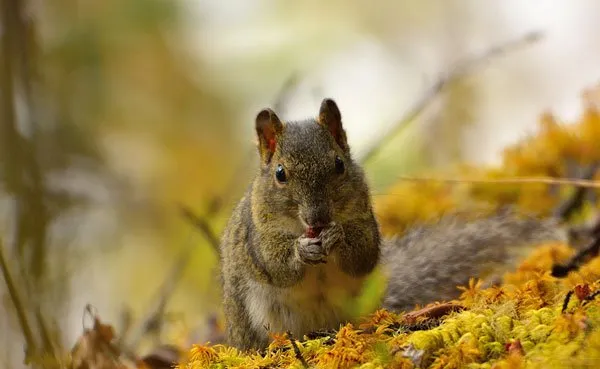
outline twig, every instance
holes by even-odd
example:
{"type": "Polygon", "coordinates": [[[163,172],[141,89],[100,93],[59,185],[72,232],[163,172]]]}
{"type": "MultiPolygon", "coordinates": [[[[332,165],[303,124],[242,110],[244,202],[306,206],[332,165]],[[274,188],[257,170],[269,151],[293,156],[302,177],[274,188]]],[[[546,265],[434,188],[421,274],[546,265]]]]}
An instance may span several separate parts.
{"type": "Polygon", "coordinates": [[[294,89],[297,85],[299,80],[299,73],[292,73],[284,82],[276,94],[272,105],[274,110],[280,114],[283,112],[285,105],[287,101],[286,101],[290,94],[294,89]]]}
{"type": "Polygon", "coordinates": [[[126,341],[126,339],[130,331],[132,323],[132,316],[131,309],[125,305],[120,312],[120,329],[117,336],[120,341],[122,342],[126,341]]]}
{"type": "MultiPolygon", "coordinates": [[[[564,220],[568,220],[572,215],[576,211],[581,208],[584,202],[585,197],[589,189],[586,187],[580,186],[582,187],[577,187],[571,197],[570,197],[556,208],[554,212],[554,216],[559,219],[564,220]]],[[[598,163],[595,163],[588,168],[587,167],[580,179],[587,180],[592,180],[595,174],[598,169],[598,163]]]]}
{"type": "MultiPolygon", "coordinates": [[[[249,148],[243,150],[247,151],[241,156],[241,160],[236,164],[231,177],[225,187],[220,196],[213,198],[209,205],[205,216],[210,216],[219,212],[222,208],[224,204],[228,202],[230,196],[234,193],[234,189],[240,184],[239,173],[244,171],[251,166],[251,159],[253,158],[257,148],[253,145],[249,148]]],[[[297,86],[302,74],[298,72],[294,72],[287,77],[275,95],[271,104],[273,110],[282,115],[288,102],[289,96],[297,86]]]]}
{"type": "Polygon", "coordinates": [[[591,218],[591,220],[582,225],[573,226],[569,230],[569,237],[571,241],[576,240],[584,239],[590,237],[600,237],[600,214],[596,213],[591,218]]]}
{"type": "Polygon", "coordinates": [[[207,221],[203,218],[194,214],[192,210],[185,206],[181,205],[180,208],[182,215],[191,223],[202,232],[206,239],[211,245],[213,249],[218,255],[220,254],[219,245],[219,239],[217,235],[213,231],[207,221]]]}
{"type": "Polygon", "coordinates": [[[21,298],[17,290],[4,253],[4,248],[1,238],[0,241],[0,264],[5,282],[15,309],[26,343],[27,343],[28,353],[33,355],[37,354],[37,344],[27,318],[27,314],[21,298]]]}
{"type": "Polygon", "coordinates": [[[409,123],[422,114],[425,110],[435,99],[442,92],[453,82],[461,78],[494,57],[501,56],[519,47],[531,44],[540,40],[543,35],[539,32],[531,32],[520,38],[491,48],[479,55],[465,59],[461,62],[457,63],[456,67],[452,68],[449,74],[438,79],[424,94],[393,127],[382,135],[366,152],[360,160],[365,163],[372,159],[382,148],[384,144],[397,135],[401,131],[407,127],[409,123]]]}
{"type": "Polygon", "coordinates": [[[253,158],[257,147],[252,147],[245,149],[246,153],[242,155],[240,160],[236,163],[234,169],[231,173],[230,177],[227,181],[227,183],[223,188],[219,196],[215,196],[210,200],[205,213],[204,217],[210,217],[219,213],[225,205],[230,203],[232,195],[235,194],[236,187],[240,185],[240,173],[244,173],[251,165],[249,162],[249,158],[253,158]]]}
{"type": "Polygon", "coordinates": [[[585,259],[591,256],[597,256],[600,250],[600,235],[596,235],[592,241],[588,245],[588,246],[581,250],[567,263],[563,265],[558,264],[553,266],[552,271],[552,276],[557,277],[564,277],[570,272],[578,269],[585,259]]]}
{"type": "Polygon", "coordinates": [[[466,184],[472,183],[487,184],[543,184],[564,185],[589,188],[600,188],[600,181],[589,180],[573,178],[536,177],[518,177],[495,179],[469,178],[462,178],[458,179],[454,178],[418,177],[414,176],[401,176],[396,178],[403,181],[426,182],[438,182],[466,184]]]}
{"type": "Polygon", "coordinates": [[[132,331],[129,342],[121,344],[127,350],[137,347],[144,335],[150,332],[155,332],[160,330],[162,323],[165,308],[169,299],[173,293],[190,259],[190,256],[195,245],[191,242],[181,253],[179,257],[170,270],[157,294],[157,297],[147,311],[144,318],[140,320],[136,327],[130,330],[132,331]]]}
{"type": "Polygon", "coordinates": [[[286,334],[288,338],[289,339],[295,354],[296,358],[300,361],[304,368],[309,368],[309,366],[302,354],[298,346],[296,341],[290,332],[287,332],[286,334]]]}
{"type": "MultiPolygon", "coordinates": [[[[183,250],[178,259],[171,268],[165,279],[159,291],[155,300],[147,311],[144,318],[135,327],[130,329],[132,332],[129,340],[123,340],[122,345],[125,351],[130,351],[138,345],[143,336],[150,332],[155,332],[160,330],[166,305],[185,269],[190,259],[190,256],[195,246],[191,241],[187,247],[183,250]]],[[[219,242],[217,237],[206,220],[197,216],[188,208],[184,206],[179,206],[184,217],[197,227],[203,234],[217,253],[219,253],[219,242]]]]}
{"type": "Polygon", "coordinates": [[[584,302],[583,303],[584,305],[588,303],[589,302],[593,301],[596,297],[600,295],[600,290],[597,290],[586,297],[584,302]]]}
{"type": "Polygon", "coordinates": [[[439,318],[432,318],[419,323],[394,323],[388,326],[388,330],[389,329],[393,331],[413,332],[417,331],[430,330],[442,324],[443,319],[439,318]]]}
{"type": "MultiPolygon", "coordinates": [[[[241,156],[241,160],[236,164],[231,176],[224,188],[220,196],[213,197],[210,202],[205,216],[210,216],[218,213],[228,201],[228,197],[234,192],[235,187],[239,185],[239,173],[251,166],[249,159],[254,157],[255,150],[257,149],[253,146],[244,150],[247,152],[241,156]]],[[[300,73],[296,72],[291,74],[284,82],[275,95],[271,104],[273,110],[281,114],[284,112],[289,96],[296,87],[300,78],[300,73]]]]}
{"type": "Polygon", "coordinates": [[[61,353],[60,344],[50,329],[39,306],[36,308],[35,315],[40,335],[45,351],[51,354],[55,358],[59,358],[61,353]]]}
{"type": "Polygon", "coordinates": [[[453,312],[465,310],[463,306],[452,302],[443,303],[427,306],[421,309],[414,311],[405,314],[404,318],[406,322],[416,322],[418,318],[425,317],[429,319],[441,318],[442,317],[453,312]]]}
{"type": "MultiPolygon", "coordinates": [[[[29,307],[34,314],[41,343],[41,349],[58,359],[58,347],[42,314],[38,297],[42,291],[40,283],[46,269],[47,250],[46,243],[47,227],[49,220],[48,210],[45,202],[46,194],[43,171],[38,160],[37,140],[38,132],[35,120],[37,114],[31,91],[31,87],[35,73],[34,66],[35,39],[32,19],[26,15],[26,3],[22,1],[3,1],[1,10],[4,34],[2,38],[2,49],[3,59],[0,77],[4,91],[2,100],[4,116],[2,127],[6,141],[3,143],[11,159],[6,166],[7,191],[14,193],[16,199],[15,216],[15,249],[18,253],[21,272],[25,270],[24,286],[30,299],[33,294],[35,302],[29,307]],[[14,101],[19,96],[28,111],[26,122],[28,134],[20,134],[18,127],[14,101]],[[30,257],[24,258],[25,247],[30,248],[30,257]],[[27,283],[29,279],[33,281],[34,291],[27,283]]],[[[20,323],[29,345],[33,344],[32,349],[37,351],[39,347],[26,336],[33,334],[26,318],[25,309],[21,313],[16,305],[20,323]]],[[[19,296],[15,295],[20,304],[23,310],[24,304],[19,296]]]]}
{"type": "Polygon", "coordinates": [[[561,313],[565,313],[566,311],[571,298],[574,292],[573,290],[570,290],[566,295],[562,306],[561,313]]]}
{"type": "Polygon", "coordinates": [[[323,342],[323,344],[328,345],[332,345],[336,342],[335,335],[336,337],[336,332],[335,330],[331,330],[329,331],[319,331],[309,332],[306,336],[308,340],[311,340],[319,338],[326,338],[328,339],[323,342]]]}

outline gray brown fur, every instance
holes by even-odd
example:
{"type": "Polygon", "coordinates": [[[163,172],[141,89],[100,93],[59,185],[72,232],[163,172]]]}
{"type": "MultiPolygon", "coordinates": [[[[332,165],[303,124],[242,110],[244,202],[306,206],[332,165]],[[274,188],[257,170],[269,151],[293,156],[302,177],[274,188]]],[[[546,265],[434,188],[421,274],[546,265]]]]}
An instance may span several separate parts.
{"type": "Polygon", "coordinates": [[[379,230],[371,207],[369,191],[361,168],[353,162],[341,124],[341,115],[331,100],[324,100],[318,120],[281,124],[273,112],[266,110],[257,115],[257,128],[261,158],[261,168],[252,184],[234,211],[224,233],[221,245],[222,282],[228,343],[241,349],[262,348],[268,344],[268,333],[290,331],[296,338],[317,329],[336,328],[348,319],[344,310],[360,292],[363,281],[378,263],[380,240],[379,230]],[[327,225],[318,237],[308,238],[305,234],[307,223],[327,225]],[[287,184],[281,185],[275,179],[274,172],[278,164],[284,165],[289,176],[287,184]],[[342,176],[335,172],[335,155],[345,162],[345,172],[342,176]],[[271,137],[276,139],[275,151],[269,144],[271,137]]]}
{"type": "Polygon", "coordinates": [[[389,279],[383,303],[384,308],[395,311],[411,311],[416,304],[422,305],[436,301],[450,300],[458,297],[460,292],[457,287],[467,284],[470,277],[483,277],[491,272],[487,281],[499,276],[516,263],[528,246],[547,241],[564,240],[566,236],[554,221],[527,217],[510,211],[481,217],[471,221],[455,216],[446,216],[436,223],[412,228],[404,237],[386,240],[382,260],[389,279]]]}
{"type": "Polygon", "coordinates": [[[258,114],[255,121],[261,165],[256,177],[234,211],[226,227],[220,247],[222,283],[227,342],[241,349],[260,349],[268,345],[270,332],[281,333],[290,331],[296,338],[315,330],[333,329],[352,318],[345,314],[361,291],[363,282],[382,258],[390,276],[383,306],[393,310],[410,310],[414,305],[457,297],[456,286],[467,283],[470,276],[479,276],[490,267],[502,270],[497,264],[507,264],[512,258],[511,252],[520,244],[561,238],[553,224],[532,219],[520,219],[510,214],[487,217],[471,222],[448,217],[433,226],[416,227],[403,238],[387,240],[385,250],[380,250],[380,234],[372,208],[369,190],[362,169],[352,159],[338,108],[332,100],[325,99],[321,105],[318,118],[300,122],[282,123],[274,112],[266,108],[258,114]],[[279,183],[275,175],[278,164],[283,165],[288,175],[286,184],[279,183]],[[341,174],[336,172],[335,155],[345,163],[345,171],[341,174]],[[308,225],[324,227],[320,235],[312,235],[307,230],[308,225]]]}

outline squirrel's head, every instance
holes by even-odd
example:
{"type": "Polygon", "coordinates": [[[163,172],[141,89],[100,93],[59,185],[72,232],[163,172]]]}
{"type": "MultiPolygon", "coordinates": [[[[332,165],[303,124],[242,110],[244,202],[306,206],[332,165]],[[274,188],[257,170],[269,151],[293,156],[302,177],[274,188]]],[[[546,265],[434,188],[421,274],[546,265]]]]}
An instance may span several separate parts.
{"type": "Polygon", "coordinates": [[[352,160],[339,109],[332,99],[323,99],[317,118],[304,121],[283,123],[271,109],[264,109],[256,117],[256,132],[258,137],[261,171],[253,190],[253,201],[261,221],[280,220],[289,225],[289,229],[317,229],[326,227],[332,222],[338,222],[346,220],[368,196],[361,169],[352,160]]]}

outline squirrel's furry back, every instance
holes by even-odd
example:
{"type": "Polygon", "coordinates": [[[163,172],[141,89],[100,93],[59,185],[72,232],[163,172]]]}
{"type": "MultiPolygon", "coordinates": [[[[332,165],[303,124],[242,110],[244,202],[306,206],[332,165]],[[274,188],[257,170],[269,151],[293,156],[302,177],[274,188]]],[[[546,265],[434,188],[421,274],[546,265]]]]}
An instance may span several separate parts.
{"type": "Polygon", "coordinates": [[[543,220],[518,214],[511,210],[498,213],[479,216],[469,221],[455,214],[445,216],[435,223],[411,228],[403,237],[396,237],[383,240],[381,261],[388,279],[383,304],[384,308],[395,311],[408,311],[413,309],[416,304],[422,305],[436,301],[450,300],[458,297],[460,292],[456,286],[466,285],[471,277],[482,278],[487,282],[491,282],[515,265],[519,258],[534,246],[547,241],[564,241],[566,236],[561,230],[557,223],[549,219],[543,220]]]}

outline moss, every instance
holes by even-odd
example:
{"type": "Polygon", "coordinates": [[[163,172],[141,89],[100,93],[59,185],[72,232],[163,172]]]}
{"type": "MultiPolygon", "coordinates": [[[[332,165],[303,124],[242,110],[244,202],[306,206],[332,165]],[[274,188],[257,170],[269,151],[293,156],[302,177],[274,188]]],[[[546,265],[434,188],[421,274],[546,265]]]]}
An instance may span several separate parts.
{"type": "MultiPolygon", "coordinates": [[[[560,280],[544,275],[538,275],[539,279],[556,287],[556,295],[552,303],[521,311],[514,308],[524,301],[542,301],[543,290],[530,287],[540,281],[529,280],[506,283],[500,288],[507,298],[495,303],[484,303],[492,289],[478,289],[458,301],[468,308],[461,312],[450,313],[440,326],[429,330],[413,332],[400,332],[389,327],[395,324],[403,324],[403,315],[379,311],[364,320],[360,330],[350,324],[341,328],[334,337],[334,343],[327,337],[298,343],[302,355],[309,364],[321,368],[347,368],[351,367],[372,368],[410,368],[417,362],[426,367],[436,368],[487,367],[507,367],[542,368],[581,366],[591,359],[600,357],[600,301],[584,302],[575,297],[566,312],[561,312],[564,297],[571,288],[569,279],[560,280]],[[521,351],[517,353],[508,353],[517,341],[521,351]]],[[[267,354],[263,355],[254,354],[245,355],[234,349],[223,346],[196,345],[191,349],[188,361],[181,368],[210,368],[233,367],[248,368],[271,367],[302,367],[287,339],[282,336],[274,340],[267,354]]],[[[585,276],[588,272],[574,272],[592,288],[600,287],[596,280],[588,280],[585,276]]],[[[564,245],[542,248],[548,255],[564,245]]],[[[535,262],[529,258],[524,265],[535,262]]]]}

